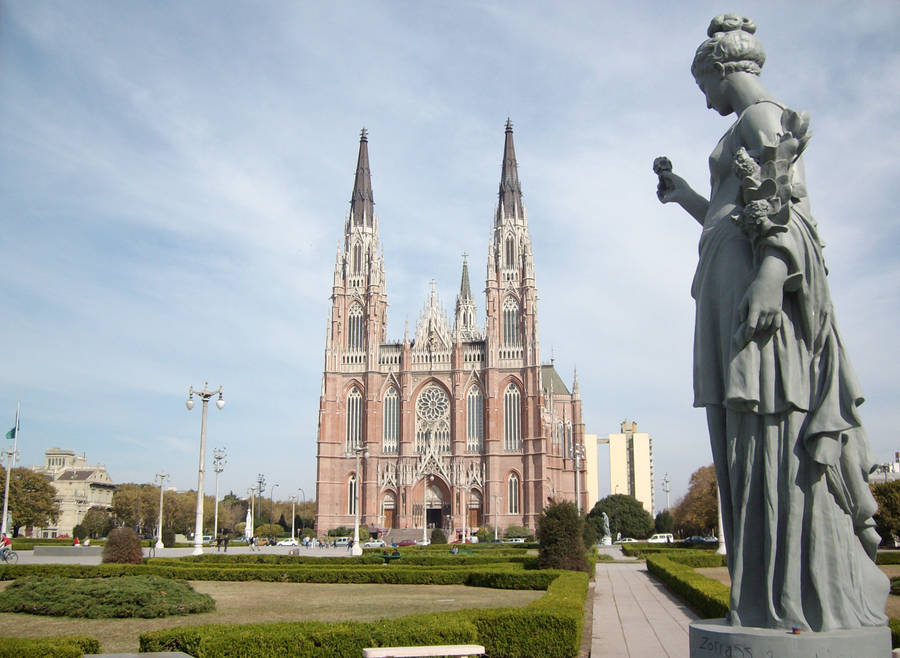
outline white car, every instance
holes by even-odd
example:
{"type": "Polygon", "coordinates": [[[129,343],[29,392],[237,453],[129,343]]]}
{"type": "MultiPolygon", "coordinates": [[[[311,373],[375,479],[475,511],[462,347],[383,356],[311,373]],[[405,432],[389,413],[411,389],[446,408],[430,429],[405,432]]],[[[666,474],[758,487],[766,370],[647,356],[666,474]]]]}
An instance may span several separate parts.
{"type": "Polygon", "coordinates": [[[658,533],[651,536],[647,541],[649,543],[672,543],[675,541],[672,533],[658,533]]]}
{"type": "Polygon", "coordinates": [[[425,539],[423,540],[419,540],[415,541],[416,545],[425,546],[427,546],[431,544],[430,540],[425,539]]]}
{"type": "Polygon", "coordinates": [[[277,546],[297,546],[299,545],[297,540],[293,538],[288,538],[277,542],[277,546]]]}
{"type": "Polygon", "coordinates": [[[386,546],[384,540],[380,539],[370,539],[362,544],[363,548],[381,548],[386,546]]]}
{"type": "Polygon", "coordinates": [[[614,543],[618,544],[629,543],[636,543],[637,541],[636,539],[627,537],[615,541],[614,543]]]}
{"type": "Polygon", "coordinates": [[[520,544],[525,543],[525,539],[521,537],[515,537],[513,538],[508,538],[503,540],[503,543],[514,544],[520,544]]]}

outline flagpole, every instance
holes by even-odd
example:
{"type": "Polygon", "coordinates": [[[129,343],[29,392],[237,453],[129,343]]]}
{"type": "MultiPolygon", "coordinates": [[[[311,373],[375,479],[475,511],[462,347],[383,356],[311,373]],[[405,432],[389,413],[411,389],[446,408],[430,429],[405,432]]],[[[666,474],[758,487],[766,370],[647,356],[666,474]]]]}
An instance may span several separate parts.
{"type": "Polygon", "coordinates": [[[4,534],[8,534],[7,521],[10,477],[13,460],[17,451],[17,444],[19,429],[20,401],[17,401],[17,408],[14,432],[14,445],[12,451],[7,452],[7,464],[3,505],[2,525],[0,523],[0,531],[4,534]]]}

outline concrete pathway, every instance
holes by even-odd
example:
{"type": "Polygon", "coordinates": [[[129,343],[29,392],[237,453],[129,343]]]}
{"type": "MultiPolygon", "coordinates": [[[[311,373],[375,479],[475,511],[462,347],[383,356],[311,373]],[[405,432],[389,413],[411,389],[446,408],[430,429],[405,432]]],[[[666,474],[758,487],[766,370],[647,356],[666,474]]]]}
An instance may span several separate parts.
{"type": "Polygon", "coordinates": [[[688,624],[698,618],[648,574],[644,562],[626,563],[599,562],[597,566],[594,588],[591,652],[591,658],[647,658],[652,657],[689,658],[688,624]]]}

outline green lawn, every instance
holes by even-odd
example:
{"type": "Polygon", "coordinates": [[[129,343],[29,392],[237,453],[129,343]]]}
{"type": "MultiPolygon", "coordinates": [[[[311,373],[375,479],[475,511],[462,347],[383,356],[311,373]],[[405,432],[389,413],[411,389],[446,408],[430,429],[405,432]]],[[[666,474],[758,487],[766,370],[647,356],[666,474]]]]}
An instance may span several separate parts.
{"type": "MultiPolygon", "coordinates": [[[[411,614],[484,607],[504,607],[523,606],[545,595],[544,591],[495,589],[457,585],[305,584],[290,583],[191,581],[195,590],[212,596],[216,602],[216,612],[158,619],[72,619],[10,613],[0,613],[0,636],[17,637],[43,637],[78,634],[95,637],[100,641],[104,652],[138,652],[138,635],[144,632],[177,626],[210,623],[230,624],[312,620],[329,621],[350,620],[365,621],[411,614]]],[[[0,588],[6,587],[8,583],[2,582],[0,588]]]]}

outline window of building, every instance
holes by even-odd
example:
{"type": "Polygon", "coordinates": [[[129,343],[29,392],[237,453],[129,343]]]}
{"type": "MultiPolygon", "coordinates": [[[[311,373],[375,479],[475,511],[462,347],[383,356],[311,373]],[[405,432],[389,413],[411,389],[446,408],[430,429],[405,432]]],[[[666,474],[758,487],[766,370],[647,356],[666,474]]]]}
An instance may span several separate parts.
{"type": "Polygon", "coordinates": [[[508,513],[517,515],[520,513],[519,508],[519,479],[516,473],[512,473],[508,479],[508,513]]]}
{"type": "Polygon", "coordinates": [[[415,437],[416,451],[424,454],[430,441],[437,453],[450,453],[450,399],[446,392],[440,387],[434,384],[430,384],[423,389],[416,402],[416,432],[415,437]]]}
{"type": "Polygon", "coordinates": [[[572,425],[570,421],[567,421],[565,428],[565,437],[567,454],[571,457],[574,456],[574,446],[572,429],[572,425]]]}
{"type": "Polygon", "coordinates": [[[362,248],[359,243],[355,243],[353,247],[352,255],[352,271],[354,275],[359,275],[362,271],[362,248]]]}
{"type": "Polygon", "coordinates": [[[357,514],[357,481],[356,474],[352,474],[348,482],[348,514],[354,516],[357,514]]]}
{"type": "Polygon", "coordinates": [[[346,451],[350,452],[357,448],[362,447],[362,395],[358,388],[354,387],[348,395],[347,401],[346,442],[346,451]]]}
{"type": "Polygon", "coordinates": [[[467,395],[467,451],[481,451],[483,446],[483,433],[484,429],[483,408],[483,397],[481,391],[478,386],[472,386],[467,395]]]}
{"type": "Polygon", "coordinates": [[[383,453],[387,454],[396,453],[398,450],[400,425],[399,402],[399,397],[395,388],[391,388],[387,393],[384,400],[383,431],[383,453]]]}
{"type": "Polygon", "coordinates": [[[520,393],[518,388],[514,384],[510,384],[507,388],[504,394],[504,449],[508,451],[517,451],[521,449],[521,408],[520,393]]]}
{"type": "Polygon", "coordinates": [[[512,297],[507,297],[504,303],[502,314],[503,320],[502,324],[503,334],[503,346],[516,346],[520,344],[519,333],[519,307],[517,301],[512,297]]]}
{"type": "Polygon", "coordinates": [[[508,269],[513,269],[516,265],[516,257],[515,240],[513,236],[507,236],[505,243],[505,267],[508,269]]]}
{"type": "Polygon", "coordinates": [[[364,316],[362,307],[356,303],[351,308],[348,314],[348,341],[347,345],[348,351],[362,351],[365,345],[364,322],[364,316]]]}

